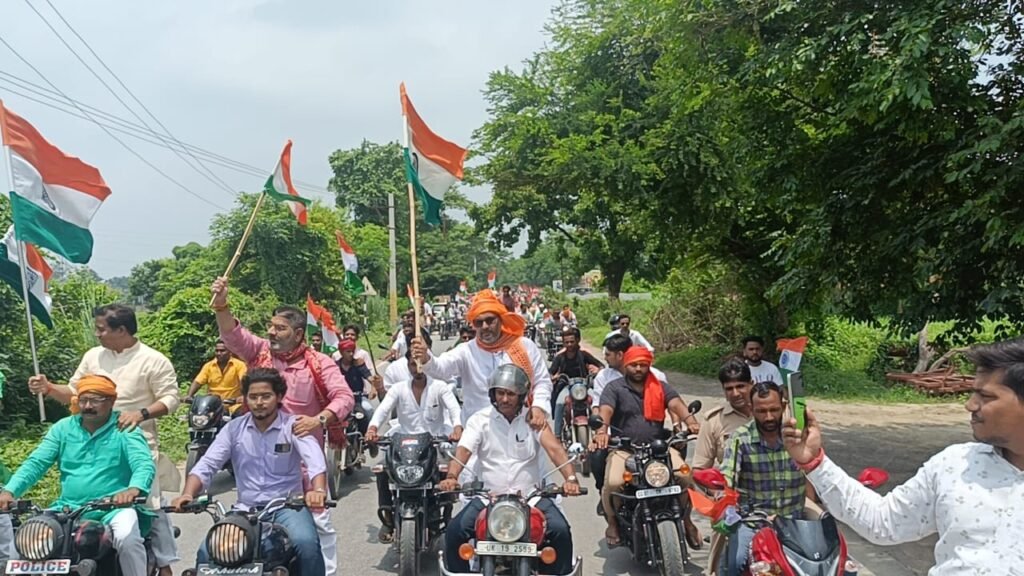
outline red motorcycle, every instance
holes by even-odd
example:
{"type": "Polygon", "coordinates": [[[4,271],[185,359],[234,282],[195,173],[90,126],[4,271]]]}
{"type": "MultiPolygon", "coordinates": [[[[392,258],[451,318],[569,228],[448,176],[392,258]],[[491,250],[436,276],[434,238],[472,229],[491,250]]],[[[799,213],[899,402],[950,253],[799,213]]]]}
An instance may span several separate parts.
{"type": "MultiPolygon", "coordinates": [[[[818,518],[797,519],[773,517],[760,510],[753,511],[724,521],[731,526],[741,522],[757,530],[751,544],[750,563],[742,574],[752,576],[856,576],[859,566],[849,557],[845,538],[839,530],[835,519],[826,511],[810,515],[818,518]]],[[[735,503],[736,491],[727,490],[724,476],[716,469],[695,472],[694,480],[698,485],[710,491],[727,491],[722,501],[732,498],[735,503]]],[[[876,488],[888,481],[888,473],[878,468],[866,468],[857,479],[866,486],[876,488]]],[[[719,560],[725,548],[725,539],[721,539],[721,545],[712,548],[710,561],[712,569],[717,568],[719,560]]],[[[691,496],[699,512],[702,507],[695,502],[708,499],[691,489],[691,496]]],[[[717,521],[720,510],[715,510],[712,522],[717,521]]]]}

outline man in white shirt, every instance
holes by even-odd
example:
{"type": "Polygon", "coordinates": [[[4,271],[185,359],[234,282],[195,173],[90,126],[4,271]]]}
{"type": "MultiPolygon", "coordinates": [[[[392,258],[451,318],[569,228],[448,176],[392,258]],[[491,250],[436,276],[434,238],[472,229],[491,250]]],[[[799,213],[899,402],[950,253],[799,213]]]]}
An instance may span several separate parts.
{"type": "MultiPolygon", "coordinates": [[[[451,388],[447,383],[435,380],[417,372],[416,364],[409,353],[405,363],[408,374],[416,374],[391,387],[375,412],[369,424],[366,437],[367,443],[374,444],[379,437],[378,429],[397,407],[398,425],[386,432],[389,436],[396,433],[413,434],[428,433],[434,436],[449,435],[454,443],[462,437],[461,408],[451,388]],[[455,423],[453,428],[449,423],[455,423]]],[[[378,497],[379,507],[384,513],[382,517],[383,521],[377,537],[381,543],[389,543],[393,540],[394,526],[392,511],[393,502],[387,472],[379,472],[377,476],[378,497]]]]}
{"type": "Polygon", "coordinates": [[[650,352],[654,353],[654,348],[643,335],[639,332],[630,328],[631,322],[630,316],[626,314],[617,315],[618,321],[618,328],[611,331],[605,336],[605,340],[616,334],[621,334],[630,338],[633,345],[640,346],[647,348],[650,352]]]}
{"type": "Polygon", "coordinates": [[[777,385],[781,386],[785,383],[779,370],[775,364],[763,359],[764,351],[764,341],[762,337],[754,335],[749,335],[743,339],[743,357],[750,368],[752,379],[754,384],[767,381],[773,382],[777,385]]]}
{"type": "Polygon", "coordinates": [[[546,426],[550,416],[552,385],[543,354],[533,342],[524,336],[525,322],[517,313],[507,311],[491,290],[483,290],[476,296],[468,313],[468,319],[477,331],[475,339],[437,356],[433,356],[423,338],[415,338],[412,345],[414,357],[428,376],[447,381],[460,377],[463,391],[463,424],[475,413],[490,407],[487,384],[489,376],[502,364],[513,363],[523,369],[531,379],[532,406],[528,412],[527,419],[533,429],[538,430],[546,426]]]}
{"type": "MultiPolygon", "coordinates": [[[[530,386],[526,371],[512,364],[503,364],[489,377],[488,392],[491,405],[470,417],[445,479],[439,485],[440,490],[449,491],[458,489],[458,478],[463,466],[473,455],[477,457],[478,478],[493,496],[518,493],[527,496],[541,483],[541,447],[552,461],[564,477],[563,491],[568,496],[578,495],[580,487],[572,466],[560,442],[546,426],[539,431],[532,429],[527,420],[526,400],[530,386]]],[[[568,574],[573,566],[572,539],[569,526],[564,516],[552,500],[543,497],[533,505],[546,516],[545,544],[555,548],[558,558],[552,566],[541,565],[540,569],[552,574],[568,574]]],[[[469,573],[469,564],[458,555],[458,548],[474,536],[476,519],[487,503],[479,499],[473,499],[452,519],[446,532],[444,557],[449,571],[456,573],[469,573]]]]}
{"type": "Polygon", "coordinates": [[[134,310],[122,304],[110,304],[96,308],[93,312],[96,336],[101,345],[86,352],[74,374],[65,385],[52,384],[43,373],[29,378],[30,392],[43,394],[68,405],[77,393],[77,383],[84,375],[95,374],[106,376],[116,383],[117,395],[113,408],[120,413],[118,426],[122,429],[140,428],[147,441],[157,467],[157,473],[149,490],[149,505],[157,511],[151,530],[153,554],[161,576],[171,576],[170,565],[179,559],[172,526],[167,514],[159,511],[161,492],[165,487],[176,491],[180,476],[170,459],[159,451],[156,419],[174,412],[179,405],[179,391],[175,369],[166,356],[142,343],[136,336],[138,325],[134,310]]]}
{"type": "Polygon", "coordinates": [[[896,544],[915,541],[937,532],[939,537],[935,547],[935,565],[928,571],[929,576],[1005,575],[1024,574],[1024,432],[1024,338],[973,347],[966,355],[976,368],[976,382],[966,406],[976,442],[950,446],[923,464],[915,476],[883,497],[859,484],[825,456],[819,425],[811,411],[807,410],[805,430],[798,431],[792,418],[784,428],[785,442],[792,458],[803,469],[830,513],[874,544],[896,544]]]}

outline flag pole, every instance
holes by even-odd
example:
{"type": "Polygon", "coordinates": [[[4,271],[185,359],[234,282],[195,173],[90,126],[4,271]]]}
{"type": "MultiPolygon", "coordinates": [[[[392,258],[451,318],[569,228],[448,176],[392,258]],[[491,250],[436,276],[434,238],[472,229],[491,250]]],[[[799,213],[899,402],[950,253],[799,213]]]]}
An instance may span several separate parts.
{"type": "MultiPolygon", "coordinates": [[[[414,194],[414,189],[412,181],[407,176],[407,189],[409,205],[410,233],[410,249],[413,295],[413,303],[415,323],[415,337],[421,337],[421,322],[422,306],[420,301],[417,254],[416,245],[416,206],[414,194]]],[[[405,149],[408,150],[410,145],[409,140],[408,120],[403,110],[403,130],[405,149]]]]}
{"type": "MultiPolygon", "coordinates": [[[[15,238],[18,248],[18,254],[23,296],[25,305],[28,334],[35,376],[41,373],[35,339],[33,322],[30,304],[30,298],[27,274],[27,250],[24,242],[17,239],[17,230],[15,226],[15,238]]],[[[12,157],[10,147],[4,146],[9,189],[13,192],[14,187],[12,157]]],[[[45,422],[46,418],[43,393],[38,393],[37,397],[40,422],[45,422]]]]}
{"type": "Polygon", "coordinates": [[[394,191],[388,190],[388,221],[389,243],[389,285],[388,289],[389,307],[389,316],[390,326],[394,326],[398,319],[397,290],[397,276],[396,265],[397,261],[396,236],[395,207],[395,196],[394,191]]]}
{"type": "MultiPolygon", "coordinates": [[[[258,198],[242,236],[234,254],[227,267],[223,275],[225,279],[229,278],[241,255],[253,228],[257,214],[266,196],[266,192],[264,190],[258,198]]],[[[213,300],[211,297],[210,305],[213,306],[213,300]]]]}

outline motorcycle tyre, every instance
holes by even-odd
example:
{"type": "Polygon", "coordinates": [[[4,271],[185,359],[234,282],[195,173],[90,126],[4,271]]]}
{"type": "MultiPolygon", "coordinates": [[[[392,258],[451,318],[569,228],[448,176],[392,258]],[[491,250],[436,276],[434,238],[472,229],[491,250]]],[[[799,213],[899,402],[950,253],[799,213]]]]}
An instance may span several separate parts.
{"type": "Polygon", "coordinates": [[[675,520],[668,519],[660,521],[657,525],[657,530],[659,541],[658,546],[661,556],[659,566],[659,572],[661,576],[683,576],[686,562],[686,554],[681,545],[678,525],[675,520]]]}
{"type": "Polygon", "coordinates": [[[185,477],[187,477],[191,471],[205,453],[204,449],[196,447],[197,448],[189,448],[188,451],[185,467],[185,477]]]}
{"type": "MultiPolygon", "coordinates": [[[[581,445],[585,447],[589,446],[590,442],[590,430],[588,427],[580,425],[581,426],[575,426],[575,435],[579,440],[581,445]]],[[[591,473],[591,465],[589,457],[584,457],[580,465],[581,474],[585,477],[590,477],[591,473]]]]}
{"type": "Polygon", "coordinates": [[[399,558],[399,576],[417,576],[421,573],[420,566],[420,555],[416,545],[417,531],[416,521],[412,518],[402,519],[397,539],[399,558]]]}
{"type": "Polygon", "coordinates": [[[337,500],[341,498],[341,475],[338,466],[339,455],[337,449],[332,446],[328,445],[325,448],[325,453],[327,480],[329,494],[332,500],[337,500]]]}

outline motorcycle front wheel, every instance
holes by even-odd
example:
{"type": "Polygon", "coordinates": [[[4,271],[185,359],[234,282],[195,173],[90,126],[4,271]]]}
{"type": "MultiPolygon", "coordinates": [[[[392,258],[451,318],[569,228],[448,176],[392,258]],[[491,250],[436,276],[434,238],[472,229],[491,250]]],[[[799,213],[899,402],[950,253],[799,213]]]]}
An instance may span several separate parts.
{"type": "MultiPolygon", "coordinates": [[[[589,446],[590,442],[590,429],[586,426],[578,425],[580,426],[575,426],[575,431],[576,441],[580,443],[585,448],[589,446]]],[[[589,477],[591,474],[591,467],[589,454],[580,461],[580,468],[581,472],[585,477],[589,477]]]]}
{"type": "Polygon", "coordinates": [[[682,548],[678,525],[675,520],[661,520],[657,526],[657,531],[661,556],[659,570],[661,576],[684,576],[685,554],[682,548]]]}
{"type": "Polygon", "coordinates": [[[340,450],[328,444],[325,448],[325,454],[328,489],[332,500],[337,500],[341,498],[341,485],[342,475],[339,469],[339,463],[344,456],[345,449],[340,450]]]}
{"type": "Polygon", "coordinates": [[[204,448],[194,447],[188,450],[185,468],[185,477],[187,478],[190,472],[206,452],[204,448]]]}
{"type": "Polygon", "coordinates": [[[398,535],[399,569],[399,576],[418,576],[420,573],[420,558],[416,543],[417,535],[417,528],[415,519],[402,519],[398,535]]]}

